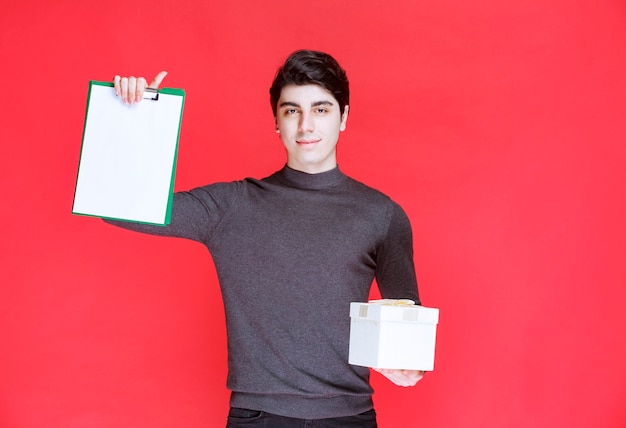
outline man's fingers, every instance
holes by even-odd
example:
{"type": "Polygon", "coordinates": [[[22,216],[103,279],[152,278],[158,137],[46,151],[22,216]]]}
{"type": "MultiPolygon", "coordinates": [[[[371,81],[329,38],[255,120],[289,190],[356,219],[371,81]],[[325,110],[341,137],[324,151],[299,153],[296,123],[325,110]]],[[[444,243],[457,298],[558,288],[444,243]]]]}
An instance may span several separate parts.
{"type": "Polygon", "coordinates": [[[137,79],[133,76],[132,76],[128,78],[128,103],[132,105],[133,103],[137,101],[136,98],[136,89],[137,79]]]}
{"type": "Polygon", "coordinates": [[[160,71],[154,78],[151,83],[150,82],[149,88],[156,89],[159,87],[163,80],[167,75],[167,71],[160,71]]]}
{"type": "Polygon", "coordinates": [[[113,80],[115,92],[116,96],[121,97],[121,89],[120,85],[121,77],[118,75],[116,75],[113,80]]]}
{"type": "Polygon", "coordinates": [[[135,94],[135,100],[136,102],[140,102],[143,98],[144,91],[147,86],[147,82],[145,78],[141,77],[137,78],[135,94]]]}
{"type": "Polygon", "coordinates": [[[120,80],[120,96],[124,104],[128,103],[128,78],[123,76],[120,80]]]}
{"type": "Polygon", "coordinates": [[[167,75],[167,71],[162,71],[155,76],[155,77],[148,87],[146,79],[142,77],[137,78],[133,76],[127,77],[123,77],[116,75],[113,80],[115,94],[121,98],[122,103],[130,105],[141,102],[146,88],[150,88],[157,89],[167,75]]]}

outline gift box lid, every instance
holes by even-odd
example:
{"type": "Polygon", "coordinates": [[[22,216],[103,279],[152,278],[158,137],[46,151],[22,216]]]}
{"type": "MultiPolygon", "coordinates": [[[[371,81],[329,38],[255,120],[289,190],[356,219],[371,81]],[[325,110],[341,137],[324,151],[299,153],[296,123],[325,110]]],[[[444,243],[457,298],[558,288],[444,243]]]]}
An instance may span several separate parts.
{"type": "Polygon", "coordinates": [[[429,324],[437,324],[439,316],[439,309],[426,307],[415,304],[412,300],[404,299],[383,299],[381,300],[372,300],[367,303],[357,302],[352,302],[350,306],[350,317],[354,319],[359,319],[379,321],[406,322],[429,324]]]}

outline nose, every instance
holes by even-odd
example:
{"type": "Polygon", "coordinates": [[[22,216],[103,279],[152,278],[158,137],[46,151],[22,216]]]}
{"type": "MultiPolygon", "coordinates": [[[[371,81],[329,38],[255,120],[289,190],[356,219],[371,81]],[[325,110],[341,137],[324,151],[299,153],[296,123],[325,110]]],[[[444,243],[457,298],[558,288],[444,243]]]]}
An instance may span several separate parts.
{"type": "Polygon", "coordinates": [[[298,129],[298,132],[302,133],[306,133],[311,132],[314,130],[314,122],[311,114],[307,112],[303,112],[300,117],[298,129]]]}

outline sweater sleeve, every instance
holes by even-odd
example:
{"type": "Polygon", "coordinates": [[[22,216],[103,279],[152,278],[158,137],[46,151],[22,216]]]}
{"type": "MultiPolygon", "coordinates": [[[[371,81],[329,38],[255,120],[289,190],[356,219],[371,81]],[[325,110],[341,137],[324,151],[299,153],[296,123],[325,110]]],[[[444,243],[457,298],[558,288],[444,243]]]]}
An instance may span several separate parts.
{"type": "Polygon", "coordinates": [[[110,219],[103,219],[108,223],[119,227],[137,232],[161,236],[176,237],[189,239],[207,244],[216,229],[232,205],[234,200],[241,185],[241,181],[231,183],[218,183],[186,191],[175,193],[172,205],[171,223],[164,226],[144,224],[110,219]]]}
{"type": "Polygon", "coordinates": [[[401,207],[394,203],[393,210],[385,239],[378,248],[376,260],[376,280],[383,298],[396,299],[410,299],[420,305],[413,255],[413,243],[411,226],[408,217],[401,207]]]}

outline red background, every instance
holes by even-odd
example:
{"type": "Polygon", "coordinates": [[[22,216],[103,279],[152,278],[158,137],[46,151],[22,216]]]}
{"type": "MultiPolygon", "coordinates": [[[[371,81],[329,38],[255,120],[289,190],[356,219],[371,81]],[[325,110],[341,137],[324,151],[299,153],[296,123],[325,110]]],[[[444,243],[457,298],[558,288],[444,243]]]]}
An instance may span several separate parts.
{"type": "Polygon", "coordinates": [[[337,57],[349,72],[353,94],[348,127],[340,142],[339,161],[343,171],[389,194],[405,208],[414,226],[416,263],[424,304],[441,308],[435,370],[414,388],[400,389],[374,373],[375,396],[381,427],[622,427],[626,425],[626,316],[626,226],[626,161],[626,5],[622,0],[426,1],[209,2],[200,0],[114,3],[25,0],[4,5],[0,20],[0,147],[2,195],[2,260],[0,302],[0,427],[222,427],[227,409],[225,337],[222,308],[215,273],[206,250],[197,243],[139,235],[111,227],[95,219],[71,215],[89,79],[110,80],[115,73],[152,76],[162,68],[170,72],[164,85],[187,90],[176,187],[184,189],[214,181],[265,176],[281,167],[285,156],[274,131],[267,91],[276,68],[289,52],[299,48],[323,49],[337,57]]]}

